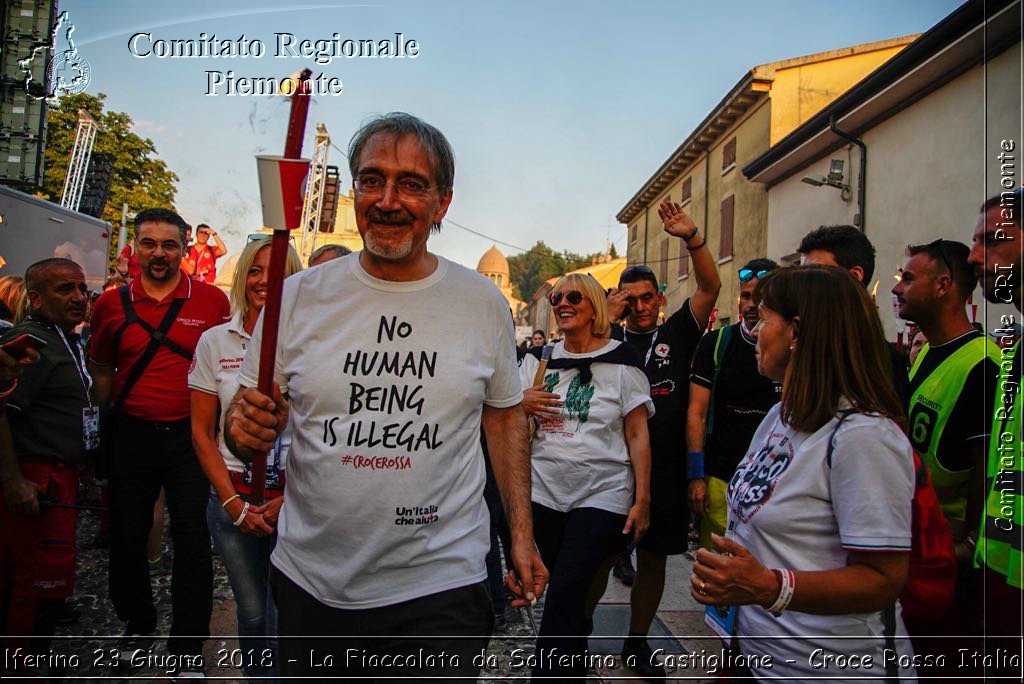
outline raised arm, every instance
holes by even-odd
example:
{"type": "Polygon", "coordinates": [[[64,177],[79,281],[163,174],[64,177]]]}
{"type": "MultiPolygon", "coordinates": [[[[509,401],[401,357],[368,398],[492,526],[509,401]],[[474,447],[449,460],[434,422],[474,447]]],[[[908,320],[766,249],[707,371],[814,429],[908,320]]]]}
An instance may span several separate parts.
{"type": "Polygon", "coordinates": [[[220,258],[227,254],[228,250],[218,233],[211,231],[211,236],[216,243],[213,248],[212,247],[215,258],[220,258]]]}
{"type": "Polygon", "coordinates": [[[697,288],[691,298],[691,306],[695,318],[702,327],[706,327],[721,288],[721,281],[717,266],[706,245],[706,240],[692,219],[677,203],[665,199],[660,206],[658,212],[663,223],[665,232],[683,240],[692,260],[692,268],[697,288]]]}

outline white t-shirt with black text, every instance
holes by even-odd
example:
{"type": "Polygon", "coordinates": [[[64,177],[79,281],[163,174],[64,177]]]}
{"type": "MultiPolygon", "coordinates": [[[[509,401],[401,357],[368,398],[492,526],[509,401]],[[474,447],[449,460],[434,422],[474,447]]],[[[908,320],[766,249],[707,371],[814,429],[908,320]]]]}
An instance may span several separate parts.
{"type": "MultiPolygon", "coordinates": [[[[438,256],[436,271],[420,281],[396,282],[375,279],[360,266],[358,252],[293,275],[284,284],[275,378],[289,399],[293,436],[282,512],[272,562],[284,574],[324,604],[339,608],[360,609],[389,605],[478,582],[486,577],[484,559],[489,547],[489,518],[482,494],[486,476],[479,436],[483,406],[514,407],[523,398],[517,372],[513,323],[506,300],[494,285],[478,274],[438,256]]],[[[256,385],[262,323],[261,318],[239,375],[244,386],[256,385]]]]}

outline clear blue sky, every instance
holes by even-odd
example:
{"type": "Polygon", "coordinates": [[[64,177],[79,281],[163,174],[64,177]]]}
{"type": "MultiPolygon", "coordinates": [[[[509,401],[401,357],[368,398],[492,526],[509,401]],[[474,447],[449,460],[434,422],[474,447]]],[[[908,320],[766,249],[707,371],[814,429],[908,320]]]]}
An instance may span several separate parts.
{"type": "MultiPolygon", "coordinates": [[[[206,96],[208,70],[233,70],[236,76],[283,77],[304,66],[342,79],[344,94],[318,97],[311,107],[304,154],[311,153],[314,123],[323,121],[342,150],[361,121],[373,114],[396,110],[412,112],[440,128],[452,142],[457,158],[455,194],[448,218],[522,248],[543,240],[554,248],[584,253],[602,250],[608,237],[623,251],[625,230],[613,216],[748,69],[758,64],[927,30],[961,4],[955,0],[863,0],[856,3],[739,1],[715,3],[679,2],[538,2],[362,0],[360,4],[310,2],[281,11],[282,2],[209,0],[142,3],[110,1],[65,0],[59,4],[74,22],[76,48],[92,67],[91,93],[106,92],[108,107],[131,114],[138,133],[153,140],[160,155],[180,177],[177,206],[190,223],[207,222],[222,232],[233,250],[262,223],[253,154],[281,154],[289,107],[282,98],[206,96]],[[275,32],[291,32],[301,39],[388,38],[398,31],[421,44],[418,58],[401,60],[337,59],[322,67],[309,59],[274,59],[275,32]],[[201,32],[234,39],[241,35],[261,40],[269,52],[260,59],[139,59],[130,54],[129,37],[135,32],[151,32],[154,39],[197,39],[201,32]]],[[[447,224],[430,249],[472,268],[491,242],[447,224]]],[[[345,189],[351,182],[344,157],[332,149],[330,162],[340,164],[345,189]]],[[[509,256],[517,250],[498,245],[509,256]]]]}

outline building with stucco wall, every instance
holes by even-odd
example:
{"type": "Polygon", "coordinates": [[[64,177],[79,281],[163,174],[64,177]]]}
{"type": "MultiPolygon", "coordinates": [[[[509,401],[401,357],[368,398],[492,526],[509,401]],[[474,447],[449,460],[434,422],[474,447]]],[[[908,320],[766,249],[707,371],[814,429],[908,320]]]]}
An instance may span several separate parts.
{"type": "MultiPolygon", "coordinates": [[[[909,245],[927,243],[941,237],[969,244],[982,202],[1009,185],[1021,186],[1020,149],[1023,139],[1020,85],[1022,81],[1021,2],[967,2],[891,59],[744,168],[743,175],[767,189],[767,256],[788,264],[798,262],[797,246],[804,234],[821,225],[850,224],[861,226],[877,250],[876,271],[868,290],[877,291],[879,312],[888,337],[893,340],[906,326],[894,313],[890,291],[909,245]],[[833,159],[843,161],[846,192],[836,187],[810,185],[804,178],[826,176],[833,159]],[[860,197],[862,151],[831,129],[830,122],[841,132],[859,139],[866,150],[862,209],[860,197]]],[[[974,298],[979,321],[995,321],[1010,308],[988,306],[977,289],[974,298]]]]}
{"type": "Polygon", "coordinates": [[[627,263],[650,265],[665,290],[669,312],[676,310],[697,287],[690,276],[689,256],[680,241],[665,234],[656,210],[665,197],[681,203],[707,238],[708,246],[718,263],[723,285],[719,300],[718,321],[729,322],[735,319],[738,285],[735,271],[746,261],[766,254],[768,204],[764,187],[748,181],[739,170],[848,89],[853,84],[898,53],[917,36],[905,36],[757,66],[749,70],[617,214],[617,220],[627,225],[627,263]]]}

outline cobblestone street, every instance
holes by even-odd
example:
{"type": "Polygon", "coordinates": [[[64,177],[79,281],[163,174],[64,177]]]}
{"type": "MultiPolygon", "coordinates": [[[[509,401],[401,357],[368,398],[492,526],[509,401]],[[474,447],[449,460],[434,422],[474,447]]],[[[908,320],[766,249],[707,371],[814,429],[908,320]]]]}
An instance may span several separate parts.
{"type": "MultiPolygon", "coordinates": [[[[98,515],[90,511],[79,514],[78,535],[78,568],[75,594],[71,601],[79,613],[78,621],[61,627],[51,649],[57,657],[66,656],[71,666],[67,671],[68,677],[83,678],[115,677],[120,673],[109,666],[109,649],[114,647],[123,630],[123,624],[116,616],[108,598],[107,579],[107,548],[90,548],[98,529],[98,515]]],[[[242,681],[240,669],[231,665],[233,654],[239,643],[228,636],[236,633],[235,605],[222,561],[214,555],[214,606],[210,638],[205,649],[206,676],[229,682],[242,681]]],[[[509,611],[507,624],[499,626],[490,642],[485,665],[479,681],[489,683],[505,682],[528,677],[530,668],[521,665],[534,651],[533,631],[524,609],[509,611]]],[[[170,564],[173,551],[168,543],[169,529],[165,531],[164,554],[164,572],[152,578],[155,602],[159,613],[158,633],[165,636],[170,630],[170,564]]],[[[617,640],[594,639],[590,644],[595,653],[608,651],[601,661],[613,666],[597,668],[590,673],[596,682],[629,680],[631,671],[620,663],[617,640]]],[[[166,642],[160,639],[151,653],[152,666],[139,668],[130,674],[134,681],[168,678],[166,642]]],[[[693,633],[706,633],[698,616],[690,611],[670,611],[659,613],[661,624],[693,633]]],[[[628,599],[628,589],[612,578],[598,614],[615,616],[621,614],[628,599]]],[[[602,631],[600,623],[594,634],[615,634],[619,628],[602,631]]],[[[534,608],[536,624],[540,622],[542,603],[534,608]]],[[[671,607],[672,599],[668,590],[665,604],[671,607]]]]}

